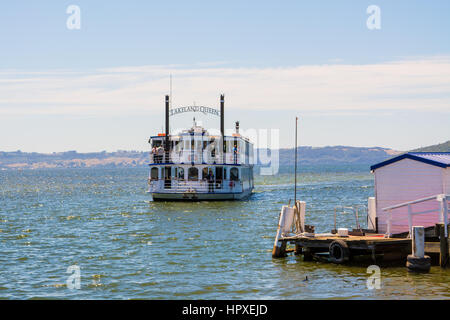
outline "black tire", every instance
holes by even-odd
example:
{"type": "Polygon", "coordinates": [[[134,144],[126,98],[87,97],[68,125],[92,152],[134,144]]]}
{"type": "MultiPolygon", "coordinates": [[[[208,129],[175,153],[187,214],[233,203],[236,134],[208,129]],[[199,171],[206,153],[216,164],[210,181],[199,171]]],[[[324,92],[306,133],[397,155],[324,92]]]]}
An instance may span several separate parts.
{"type": "Polygon", "coordinates": [[[431,264],[431,259],[430,257],[425,255],[423,258],[416,257],[412,255],[408,255],[407,257],[407,261],[406,266],[407,267],[409,271],[423,272],[427,272],[430,270],[431,264]]]}
{"type": "Polygon", "coordinates": [[[430,264],[431,259],[430,257],[426,255],[422,258],[413,256],[414,255],[408,255],[407,258],[407,262],[410,262],[414,264],[423,265],[430,264]]]}
{"type": "Polygon", "coordinates": [[[335,240],[330,244],[329,249],[329,256],[330,260],[332,263],[341,264],[349,261],[350,259],[350,251],[345,241],[339,240],[335,240]]]}

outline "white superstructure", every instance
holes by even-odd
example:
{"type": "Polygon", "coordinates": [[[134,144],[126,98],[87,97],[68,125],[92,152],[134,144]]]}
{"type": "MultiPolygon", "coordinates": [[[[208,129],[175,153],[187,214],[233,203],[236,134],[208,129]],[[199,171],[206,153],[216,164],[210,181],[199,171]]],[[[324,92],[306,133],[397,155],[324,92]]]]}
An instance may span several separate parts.
{"type": "MultiPolygon", "coordinates": [[[[249,196],[254,188],[253,179],[253,144],[246,138],[239,135],[239,122],[236,123],[236,131],[232,136],[212,135],[202,127],[197,125],[195,121],[192,127],[175,135],[170,135],[168,129],[169,123],[168,118],[172,112],[168,106],[168,98],[166,95],[166,132],[149,138],[152,149],[150,160],[149,190],[154,200],[229,200],[242,199],[249,196]]],[[[224,98],[222,94],[221,99],[221,132],[223,132],[223,120],[224,98]]]]}

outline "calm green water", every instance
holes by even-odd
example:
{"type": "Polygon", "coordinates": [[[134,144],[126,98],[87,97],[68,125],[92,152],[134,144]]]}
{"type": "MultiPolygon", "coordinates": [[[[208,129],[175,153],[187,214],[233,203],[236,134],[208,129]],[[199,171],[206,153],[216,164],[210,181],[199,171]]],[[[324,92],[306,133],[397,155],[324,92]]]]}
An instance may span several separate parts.
{"type": "MultiPolygon", "coordinates": [[[[63,169],[35,171],[0,171],[0,298],[19,299],[46,298],[81,299],[354,299],[450,298],[450,272],[433,266],[429,274],[408,274],[405,267],[381,268],[381,290],[367,290],[366,283],[369,275],[365,267],[343,266],[313,262],[303,262],[297,256],[273,260],[271,254],[280,207],[293,198],[293,177],[286,174],[268,177],[257,176],[255,193],[249,200],[236,202],[171,203],[154,203],[146,193],[147,169],[63,169]],[[72,290],[66,287],[67,268],[73,265],[80,266],[81,288],[72,290]],[[304,282],[306,275],[310,281],[304,282]]],[[[307,203],[307,220],[320,232],[327,232],[333,227],[333,209],[335,205],[365,204],[367,197],[373,195],[373,180],[366,167],[322,167],[305,167],[299,176],[299,194],[307,203]]],[[[340,226],[354,226],[354,217],[341,215],[340,226]]]]}

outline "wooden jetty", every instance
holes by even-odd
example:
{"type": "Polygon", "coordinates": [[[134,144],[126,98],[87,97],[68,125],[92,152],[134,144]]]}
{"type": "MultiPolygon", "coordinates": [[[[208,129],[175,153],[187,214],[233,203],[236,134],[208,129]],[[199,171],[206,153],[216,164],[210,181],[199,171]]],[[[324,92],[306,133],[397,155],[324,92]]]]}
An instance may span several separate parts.
{"type": "Polygon", "coordinates": [[[354,236],[350,235],[346,237],[335,235],[324,235],[318,234],[313,236],[295,236],[282,238],[281,242],[291,243],[295,245],[294,253],[303,255],[305,261],[310,261],[315,257],[322,261],[317,254],[322,253],[329,253],[328,260],[334,263],[340,264],[348,262],[354,257],[364,255],[370,256],[374,263],[381,259],[384,261],[396,260],[406,258],[411,251],[411,239],[384,238],[384,235],[374,235],[354,236]]]}
{"type": "Polygon", "coordinates": [[[424,228],[419,226],[412,227],[413,234],[408,233],[394,234],[381,234],[373,230],[360,229],[349,231],[345,229],[333,229],[331,233],[314,233],[314,227],[305,224],[305,202],[298,201],[293,207],[283,206],[280,215],[277,233],[272,254],[274,258],[284,257],[291,253],[303,256],[304,261],[310,261],[314,259],[340,264],[348,263],[358,256],[365,256],[371,259],[373,263],[400,261],[408,261],[409,268],[424,271],[429,270],[430,260],[430,255],[439,255],[439,265],[444,268],[448,263],[450,252],[450,241],[448,237],[450,226],[440,222],[433,227],[424,228]],[[294,248],[288,248],[288,244],[292,244],[294,248]],[[417,230],[419,236],[413,237],[417,230]],[[444,227],[448,228],[446,233],[444,227]]]}
{"type": "MultiPolygon", "coordinates": [[[[297,200],[297,155],[295,163],[294,207],[283,206],[279,217],[278,228],[272,254],[274,258],[283,257],[290,253],[301,254],[306,261],[316,258],[339,264],[347,263],[357,256],[369,256],[373,262],[398,260],[405,261],[409,271],[428,271],[432,260],[430,256],[438,257],[439,265],[444,268],[449,264],[450,248],[449,234],[450,188],[450,152],[410,152],[392,158],[370,167],[375,179],[375,197],[368,197],[367,214],[367,229],[361,229],[358,213],[358,206],[354,207],[339,206],[334,209],[334,227],[330,233],[314,233],[314,227],[305,224],[305,202],[297,200]],[[344,211],[350,208],[355,214],[356,229],[350,231],[345,228],[336,229],[337,208],[344,211]],[[287,243],[293,244],[295,248],[288,248],[287,243]]],[[[296,119],[296,142],[297,140],[297,117],[296,119]]],[[[295,147],[297,153],[297,141],[295,147]]]]}

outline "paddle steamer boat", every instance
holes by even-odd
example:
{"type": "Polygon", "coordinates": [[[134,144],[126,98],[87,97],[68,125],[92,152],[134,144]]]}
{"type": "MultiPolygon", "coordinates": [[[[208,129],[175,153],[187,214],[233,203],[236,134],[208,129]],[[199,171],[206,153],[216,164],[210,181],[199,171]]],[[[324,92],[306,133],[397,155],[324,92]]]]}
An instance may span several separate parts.
{"type": "Polygon", "coordinates": [[[254,187],[253,166],[253,144],[239,133],[239,122],[236,122],[235,131],[231,136],[225,136],[224,125],[224,95],[220,95],[220,110],[202,106],[193,106],[170,108],[170,96],[165,96],[165,132],[149,138],[149,142],[152,147],[149,178],[148,177],[149,191],[154,201],[160,200],[165,201],[182,200],[189,201],[212,200],[236,200],[246,198],[250,196],[254,187]],[[220,133],[211,134],[194,120],[191,128],[175,134],[171,134],[169,128],[170,117],[185,112],[198,112],[220,116],[220,133]]]}

